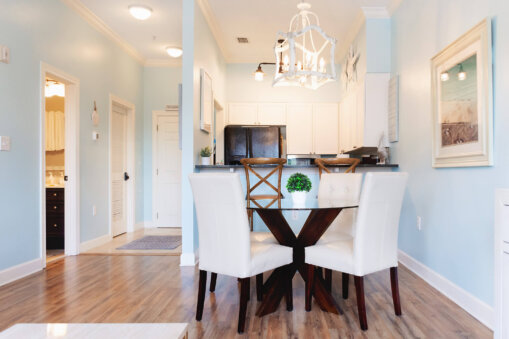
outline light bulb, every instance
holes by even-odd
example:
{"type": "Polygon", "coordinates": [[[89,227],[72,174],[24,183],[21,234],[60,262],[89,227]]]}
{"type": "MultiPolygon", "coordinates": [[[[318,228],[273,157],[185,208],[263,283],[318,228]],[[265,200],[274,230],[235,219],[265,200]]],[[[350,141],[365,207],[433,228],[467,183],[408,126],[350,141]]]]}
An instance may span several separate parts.
{"type": "Polygon", "coordinates": [[[151,15],[152,14],[152,10],[150,7],[142,5],[132,5],[128,7],[130,14],[135,18],[139,20],[144,20],[148,19],[151,15]]]}
{"type": "Polygon", "coordinates": [[[460,67],[458,75],[458,80],[463,81],[467,78],[467,74],[463,69],[463,67],[460,63],[460,67]]]}
{"type": "Polygon", "coordinates": [[[257,70],[254,73],[254,77],[256,81],[263,81],[264,77],[264,73],[262,69],[261,70],[261,65],[259,65],[257,70]]]}
{"type": "Polygon", "coordinates": [[[297,69],[298,71],[302,70],[302,65],[301,61],[298,61],[297,65],[297,69]]]}
{"type": "Polygon", "coordinates": [[[166,51],[168,55],[174,58],[179,58],[181,55],[182,57],[183,52],[182,48],[178,47],[174,47],[170,46],[166,48],[166,51]]]}
{"type": "Polygon", "coordinates": [[[320,61],[320,72],[322,72],[322,74],[325,70],[325,62],[324,58],[321,58],[320,61]]]}
{"type": "Polygon", "coordinates": [[[442,82],[448,81],[449,79],[449,74],[446,70],[446,72],[441,73],[440,78],[442,82]]]}

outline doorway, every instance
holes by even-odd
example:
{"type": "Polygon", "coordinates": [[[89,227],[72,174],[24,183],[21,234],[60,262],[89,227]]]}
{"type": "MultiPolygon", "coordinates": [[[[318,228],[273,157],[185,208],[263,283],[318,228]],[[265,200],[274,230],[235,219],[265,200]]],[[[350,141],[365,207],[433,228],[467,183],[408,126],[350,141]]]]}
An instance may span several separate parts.
{"type": "Polygon", "coordinates": [[[79,253],[79,207],[78,188],[79,184],[78,167],[78,141],[79,121],[78,117],[79,105],[79,80],[49,65],[41,63],[41,214],[41,257],[44,263],[58,259],[66,255],[75,255],[79,253]]]}
{"type": "Polygon", "coordinates": [[[110,233],[113,238],[125,233],[134,231],[135,209],[135,190],[134,161],[135,156],[134,141],[134,128],[135,106],[128,102],[110,94],[110,200],[110,233]]]}
{"type": "Polygon", "coordinates": [[[153,194],[153,219],[153,227],[181,227],[181,150],[179,144],[179,117],[178,108],[166,111],[153,111],[152,146],[153,168],[153,182],[152,186],[153,194]]]}

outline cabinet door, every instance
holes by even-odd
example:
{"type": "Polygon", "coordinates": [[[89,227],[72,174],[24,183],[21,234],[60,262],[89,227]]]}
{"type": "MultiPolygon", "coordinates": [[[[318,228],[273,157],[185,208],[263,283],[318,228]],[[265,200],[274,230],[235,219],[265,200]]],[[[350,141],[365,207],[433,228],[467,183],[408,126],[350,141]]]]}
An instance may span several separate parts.
{"type": "MultiPolygon", "coordinates": [[[[504,251],[502,255],[502,311],[501,309],[502,315],[502,319],[507,319],[509,315],[509,287],[508,289],[509,283],[509,251],[504,251]]],[[[509,322],[502,320],[502,328],[501,330],[502,334],[499,338],[509,338],[509,322]]]]}
{"type": "Polygon", "coordinates": [[[352,150],[355,142],[356,130],[356,122],[355,118],[357,107],[356,95],[353,91],[345,96],[341,103],[340,116],[340,137],[340,152],[346,152],[352,150]]]}
{"type": "Polygon", "coordinates": [[[338,105],[334,103],[324,103],[322,104],[315,104],[313,111],[314,149],[314,153],[319,154],[338,154],[338,105]]]}
{"type": "Polygon", "coordinates": [[[233,103],[228,105],[228,125],[255,125],[257,122],[257,113],[258,105],[249,103],[233,103]]]}
{"type": "Polygon", "coordinates": [[[279,103],[267,103],[263,104],[258,104],[258,124],[263,125],[286,125],[286,105],[279,103]]]}
{"type": "Polygon", "coordinates": [[[312,104],[287,104],[287,154],[313,154],[313,109],[312,104]]]}

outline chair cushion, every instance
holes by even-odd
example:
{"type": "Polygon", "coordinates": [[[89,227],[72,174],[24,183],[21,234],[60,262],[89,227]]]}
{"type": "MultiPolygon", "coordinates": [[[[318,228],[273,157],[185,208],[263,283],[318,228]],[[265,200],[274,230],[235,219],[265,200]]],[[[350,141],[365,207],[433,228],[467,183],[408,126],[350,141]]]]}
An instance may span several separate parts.
{"type": "Polygon", "coordinates": [[[269,232],[251,232],[250,235],[251,242],[262,242],[269,243],[278,244],[278,243],[274,236],[269,232]]]}
{"type": "Polygon", "coordinates": [[[266,242],[252,241],[251,244],[251,276],[289,264],[293,262],[293,249],[290,247],[284,246],[274,243],[266,242]]]}
{"type": "Polygon", "coordinates": [[[353,272],[353,237],[347,240],[337,240],[325,241],[319,244],[305,248],[305,262],[312,265],[352,274],[353,272]]]}

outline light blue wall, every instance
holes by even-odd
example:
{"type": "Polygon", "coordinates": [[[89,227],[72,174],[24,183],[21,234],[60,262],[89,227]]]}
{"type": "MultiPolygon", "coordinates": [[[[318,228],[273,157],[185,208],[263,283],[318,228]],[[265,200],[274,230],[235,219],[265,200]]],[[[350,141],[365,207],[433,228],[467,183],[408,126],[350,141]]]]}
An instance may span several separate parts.
{"type": "MultiPolygon", "coordinates": [[[[143,145],[143,68],[135,60],[93,28],[60,1],[7,0],[0,2],[0,44],[9,46],[11,51],[11,64],[0,64],[0,135],[12,136],[12,148],[11,152],[0,152],[0,270],[38,258],[40,251],[40,220],[39,216],[40,200],[40,79],[40,62],[43,61],[79,79],[80,83],[80,130],[81,242],[86,241],[108,233],[108,148],[109,93],[114,94],[136,105],[136,177],[143,178],[143,145]],[[96,99],[101,119],[100,127],[94,129],[89,117],[96,99]],[[98,130],[101,136],[98,142],[91,141],[92,130],[98,130]],[[97,216],[92,216],[92,204],[97,205],[97,216]]],[[[143,199],[137,199],[136,220],[143,221],[143,199]]],[[[136,191],[137,196],[143,196],[143,180],[137,180],[136,191]]]]}
{"type": "Polygon", "coordinates": [[[509,76],[509,35],[505,34],[509,29],[509,3],[501,0],[406,0],[401,5],[392,18],[392,57],[393,72],[400,75],[400,141],[391,145],[394,162],[399,163],[402,171],[409,172],[410,176],[401,221],[399,246],[402,250],[489,305],[493,305],[493,252],[494,188],[509,186],[509,157],[505,148],[509,141],[509,96],[509,84],[506,80],[509,76]],[[432,113],[431,106],[430,59],[436,54],[487,16],[493,16],[494,48],[494,131],[495,167],[436,169],[431,168],[432,113]],[[422,232],[416,228],[416,216],[422,216],[422,232]]]}
{"type": "Polygon", "coordinates": [[[365,23],[366,27],[366,43],[367,73],[383,73],[391,71],[391,50],[387,47],[391,45],[391,20],[387,18],[368,18],[365,23]]]}
{"type": "Polygon", "coordinates": [[[144,149],[144,211],[145,221],[152,221],[152,112],[155,110],[164,110],[166,105],[178,105],[178,86],[182,81],[182,66],[176,67],[145,67],[143,79],[144,97],[144,141],[143,145],[144,149]]]}

